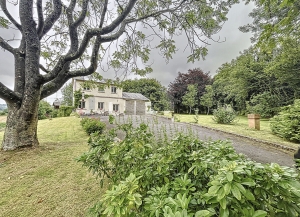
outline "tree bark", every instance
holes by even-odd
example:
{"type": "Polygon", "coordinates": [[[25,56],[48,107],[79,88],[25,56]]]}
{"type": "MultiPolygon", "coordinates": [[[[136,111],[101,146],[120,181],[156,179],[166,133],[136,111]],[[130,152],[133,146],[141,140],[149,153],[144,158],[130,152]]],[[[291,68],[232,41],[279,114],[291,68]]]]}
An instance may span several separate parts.
{"type": "Polygon", "coordinates": [[[40,97],[35,95],[39,95],[40,91],[37,91],[38,94],[33,94],[33,96],[28,97],[22,105],[15,103],[7,103],[8,107],[8,114],[7,118],[6,127],[3,140],[2,145],[3,150],[13,150],[18,148],[38,146],[39,143],[37,137],[38,110],[38,106],[40,97]]]}

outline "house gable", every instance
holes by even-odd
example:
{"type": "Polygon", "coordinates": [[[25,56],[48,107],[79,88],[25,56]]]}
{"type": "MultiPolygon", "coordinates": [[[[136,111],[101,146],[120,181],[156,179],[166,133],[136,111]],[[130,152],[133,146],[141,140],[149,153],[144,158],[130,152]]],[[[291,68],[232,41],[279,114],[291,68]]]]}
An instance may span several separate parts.
{"type": "Polygon", "coordinates": [[[114,86],[108,86],[104,83],[99,82],[99,87],[93,88],[83,87],[84,79],[73,79],[73,92],[78,90],[82,91],[83,95],[87,94],[91,96],[86,99],[82,99],[80,104],[80,108],[75,109],[77,112],[86,114],[93,113],[104,114],[102,113],[109,114],[119,114],[125,112],[129,114],[145,114],[147,105],[149,104],[150,100],[141,94],[139,93],[133,93],[123,92],[121,88],[114,86]]]}

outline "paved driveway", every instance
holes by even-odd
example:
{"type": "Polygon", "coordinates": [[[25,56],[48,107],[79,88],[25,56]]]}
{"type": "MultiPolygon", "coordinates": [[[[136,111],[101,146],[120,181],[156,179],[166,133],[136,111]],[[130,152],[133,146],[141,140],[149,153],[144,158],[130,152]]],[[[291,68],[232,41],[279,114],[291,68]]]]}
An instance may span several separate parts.
{"type": "MultiPolygon", "coordinates": [[[[163,131],[170,135],[174,135],[178,131],[182,131],[186,132],[191,131],[195,134],[202,140],[229,140],[232,144],[235,149],[238,153],[243,153],[251,159],[258,162],[265,163],[277,163],[283,166],[293,166],[294,162],[292,153],[286,153],[269,145],[248,139],[217,131],[185,123],[177,122],[173,123],[169,120],[165,118],[148,115],[143,116],[128,116],[116,117],[116,121],[119,123],[125,123],[132,120],[134,126],[136,126],[143,122],[147,123],[156,136],[159,136],[163,131]]],[[[109,117],[103,115],[100,119],[107,122],[109,117]]]]}

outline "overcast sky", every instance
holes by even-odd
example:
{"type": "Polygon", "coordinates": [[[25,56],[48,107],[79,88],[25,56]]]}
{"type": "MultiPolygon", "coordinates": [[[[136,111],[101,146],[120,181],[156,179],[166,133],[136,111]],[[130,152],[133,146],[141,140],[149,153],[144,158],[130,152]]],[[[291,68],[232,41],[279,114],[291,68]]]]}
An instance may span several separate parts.
{"type": "MultiPolygon", "coordinates": [[[[250,5],[239,4],[232,7],[228,15],[228,21],[223,26],[222,30],[217,34],[212,37],[216,40],[225,41],[221,43],[213,42],[208,47],[208,55],[204,61],[203,60],[193,63],[188,63],[186,58],[189,54],[188,49],[184,52],[183,49],[179,50],[167,64],[163,58],[159,54],[158,50],[151,51],[153,63],[152,67],[154,71],[146,77],[155,78],[167,87],[170,82],[174,81],[179,72],[186,73],[189,69],[200,68],[205,72],[210,72],[211,76],[215,75],[216,71],[222,64],[230,61],[238,56],[241,51],[250,47],[251,43],[250,40],[251,34],[246,34],[239,31],[238,27],[252,22],[248,15],[252,10],[254,6],[250,4],[250,5]]],[[[13,73],[14,65],[12,56],[9,52],[5,52],[0,48],[0,81],[12,89],[14,80],[13,78],[14,74],[13,73]]],[[[5,38],[14,35],[10,32],[0,29],[0,35],[5,38]]],[[[57,98],[61,97],[60,92],[47,98],[47,101],[51,103],[57,98]]],[[[108,72],[103,72],[102,75],[106,78],[113,78],[115,73],[108,72]]],[[[182,43],[182,40],[178,39],[177,43],[182,43]]],[[[0,100],[0,104],[5,102],[1,99],[0,100]]],[[[15,35],[16,39],[19,35],[15,35]]],[[[133,78],[132,74],[129,78],[133,78]]]]}

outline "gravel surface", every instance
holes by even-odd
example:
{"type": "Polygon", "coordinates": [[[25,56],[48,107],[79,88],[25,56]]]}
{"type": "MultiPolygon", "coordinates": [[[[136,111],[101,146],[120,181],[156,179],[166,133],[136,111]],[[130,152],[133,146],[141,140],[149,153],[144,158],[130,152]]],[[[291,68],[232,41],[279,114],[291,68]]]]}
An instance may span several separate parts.
{"type": "MultiPolygon", "coordinates": [[[[161,136],[164,132],[171,136],[178,132],[192,132],[197,135],[202,140],[229,140],[237,152],[238,153],[242,153],[251,159],[258,162],[265,163],[277,163],[283,166],[294,166],[293,153],[286,153],[282,150],[277,149],[269,145],[267,145],[262,142],[253,141],[249,139],[217,131],[199,126],[176,122],[174,124],[170,119],[149,115],[144,116],[128,116],[116,117],[116,123],[127,123],[130,119],[134,126],[138,126],[142,122],[146,122],[149,126],[151,131],[153,131],[156,137],[161,136]]],[[[99,119],[108,123],[108,116],[103,116],[99,119]]],[[[123,135],[117,135],[122,139],[123,135]]]]}

